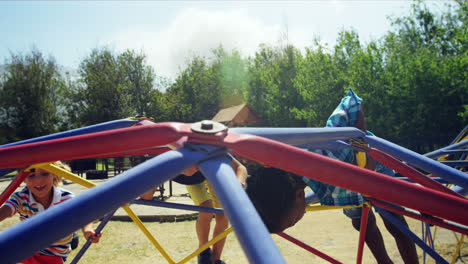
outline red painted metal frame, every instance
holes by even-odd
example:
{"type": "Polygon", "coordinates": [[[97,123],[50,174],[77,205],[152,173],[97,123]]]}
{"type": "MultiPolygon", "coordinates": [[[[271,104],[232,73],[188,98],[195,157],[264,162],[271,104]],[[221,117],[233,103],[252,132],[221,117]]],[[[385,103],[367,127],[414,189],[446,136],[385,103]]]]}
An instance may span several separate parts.
{"type": "Polygon", "coordinates": [[[0,197],[0,205],[4,205],[3,204],[10,196],[20,185],[24,180],[27,177],[32,173],[28,172],[20,171],[15,178],[1,194],[0,197]]]}
{"type": "Polygon", "coordinates": [[[437,218],[430,216],[425,216],[409,212],[402,208],[396,207],[387,203],[378,200],[373,198],[367,198],[373,205],[392,212],[402,215],[406,216],[431,224],[436,225],[449,230],[463,234],[468,235],[468,228],[462,228],[458,226],[448,223],[444,219],[437,218]]]}
{"type": "Polygon", "coordinates": [[[371,208],[365,205],[362,208],[361,216],[360,231],[359,239],[358,244],[358,248],[356,262],[358,264],[362,263],[362,261],[364,246],[367,229],[368,218],[370,209],[371,208]]]}
{"type": "Polygon", "coordinates": [[[277,235],[299,246],[316,255],[321,258],[330,262],[331,263],[339,264],[343,263],[339,261],[314,248],[295,238],[285,233],[278,233],[277,235]]]}
{"type": "Polygon", "coordinates": [[[164,146],[175,142],[186,135],[190,143],[208,144],[227,147],[234,154],[304,176],[354,191],[392,203],[404,206],[427,214],[436,216],[468,226],[468,199],[444,193],[389,177],[385,175],[336,160],[292,146],[265,138],[246,134],[238,134],[225,131],[214,134],[195,133],[191,131],[191,124],[170,122],[144,125],[71,137],[2,148],[0,150],[0,168],[16,168],[26,166],[30,164],[62,160],[94,157],[98,155],[104,156],[147,149],[157,146],[164,146]]]}
{"type": "Polygon", "coordinates": [[[412,167],[385,153],[377,149],[360,146],[358,146],[366,150],[367,153],[373,158],[388,167],[393,169],[412,180],[426,187],[442,192],[464,198],[462,195],[446,187],[440,183],[434,180],[420,172],[412,167]]]}

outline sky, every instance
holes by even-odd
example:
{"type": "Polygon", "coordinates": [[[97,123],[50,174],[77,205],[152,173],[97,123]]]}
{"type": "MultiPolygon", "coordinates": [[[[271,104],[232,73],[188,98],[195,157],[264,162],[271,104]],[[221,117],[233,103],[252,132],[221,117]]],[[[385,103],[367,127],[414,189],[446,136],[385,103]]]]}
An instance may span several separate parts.
{"type": "MultiPolygon", "coordinates": [[[[118,53],[131,49],[145,54],[147,58],[146,63],[154,68],[156,75],[173,78],[181,71],[189,58],[194,55],[210,56],[211,50],[221,45],[227,50],[237,49],[245,57],[254,55],[261,43],[277,46],[285,39],[286,31],[288,43],[300,49],[311,46],[317,37],[329,47],[333,47],[340,31],[344,29],[353,29],[357,31],[361,41],[366,42],[380,38],[391,29],[391,22],[388,17],[398,17],[409,14],[411,2],[404,0],[353,0],[265,1],[249,1],[245,0],[229,1],[91,1],[0,1],[0,64],[4,63],[13,54],[27,54],[34,46],[47,57],[51,55],[60,65],[77,70],[81,61],[90,54],[92,49],[106,47],[118,53]]],[[[442,1],[430,1],[429,4],[440,8],[442,1]]]]}

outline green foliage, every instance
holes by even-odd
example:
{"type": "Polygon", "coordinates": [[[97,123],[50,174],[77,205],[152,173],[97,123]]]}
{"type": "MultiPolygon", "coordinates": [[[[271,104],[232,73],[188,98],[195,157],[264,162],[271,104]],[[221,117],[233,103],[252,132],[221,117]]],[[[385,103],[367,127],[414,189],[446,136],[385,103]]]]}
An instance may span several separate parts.
{"type": "MultiPolygon", "coordinates": [[[[385,56],[385,75],[383,79],[384,83],[388,83],[386,90],[390,92],[387,100],[392,106],[388,121],[391,131],[384,134],[389,138],[396,138],[405,139],[414,143],[414,139],[423,139],[429,147],[418,151],[426,151],[449,143],[449,138],[457,134],[468,121],[463,115],[468,98],[468,88],[466,78],[466,65],[462,65],[466,57],[466,41],[460,36],[466,29],[466,2],[460,2],[456,13],[447,12],[438,16],[431,13],[422,3],[414,4],[411,17],[398,18],[393,22],[397,32],[390,32],[385,38],[382,49],[385,56]],[[444,141],[434,140],[442,136],[448,136],[444,141]],[[460,26],[465,29],[460,31],[460,26]]],[[[413,148],[411,142],[400,142],[413,148]]]]}
{"type": "Polygon", "coordinates": [[[70,83],[68,93],[70,100],[69,101],[69,121],[78,126],[89,125],[138,115],[151,117],[160,116],[159,100],[161,96],[161,92],[153,87],[156,76],[150,66],[145,65],[145,55],[128,50],[116,56],[112,51],[106,48],[92,50],[90,55],[81,62],[79,70],[81,79],[70,83]]]}
{"type": "Polygon", "coordinates": [[[302,60],[302,56],[298,50],[292,46],[288,45],[283,48],[275,48],[262,45],[254,57],[249,70],[249,84],[247,92],[247,101],[264,120],[263,125],[276,127],[281,126],[288,127],[297,126],[303,124],[302,116],[297,109],[302,109],[302,98],[298,88],[294,84],[297,72],[298,61],[302,60]]]}
{"type": "Polygon", "coordinates": [[[205,119],[211,119],[217,112],[221,103],[220,90],[220,85],[216,73],[207,64],[204,58],[194,57],[189,63],[188,67],[184,70],[171,87],[167,90],[166,99],[168,115],[173,121],[186,122],[196,122],[205,119]]]}
{"type": "Polygon", "coordinates": [[[305,122],[304,126],[313,127],[320,127],[325,126],[326,121],[340,100],[343,95],[343,83],[339,80],[340,72],[332,55],[326,52],[323,46],[316,44],[317,45],[306,49],[304,60],[299,61],[298,72],[294,82],[301,96],[302,106],[294,109],[297,118],[305,122]]]}
{"type": "Polygon", "coordinates": [[[248,64],[246,60],[242,59],[239,52],[234,50],[230,53],[226,51],[221,47],[213,50],[213,58],[209,59],[195,56],[189,61],[187,66],[177,78],[174,84],[172,84],[164,95],[163,104],[165,115],[169,120],[183,122],[195,122],[206,119],[212,119],[220,109],[240,104],[245,102],[244,94],[247,89],[248,81],[247,69],[248,64]]]}
{"type": "Polygon", "coordinates": [[[59,72],[58,66],[53,58],[45,59],[41,52],[34,48],[28,55],[12,54],[10,58],[6,63],[6,72],[2,77],[0,89],[0,111],[1,143],[26,139],[56,132],[56,124],[61,120],[57,112],[59,107],[59,97],[64,86],[64,82],[59,72]]]}

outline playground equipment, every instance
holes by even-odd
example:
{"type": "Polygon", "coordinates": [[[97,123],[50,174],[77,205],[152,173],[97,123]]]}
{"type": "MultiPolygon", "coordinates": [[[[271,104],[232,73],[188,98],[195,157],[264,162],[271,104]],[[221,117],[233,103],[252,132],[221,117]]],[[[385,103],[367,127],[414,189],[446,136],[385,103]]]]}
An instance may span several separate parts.
{"type": "MultiPolygon", "coordinates": [[[[0,167],[6,171],[32,164],[47,163],[60,160],[118,156],[124,154],[161,154],[85,192],[70,200],[6,230],[0,237],[0,259],[6,263],[14,263],[23,259],[86,224],[109,214],[133,201],[140,195],[153,187],[173,178],[188,167],[197,164],[201,171],[210,182],[216,193],[250,263],[286,263],[237,179],[231,167],[227,152],[239,156],[363,194],[372,198],[372,204],[384,209],[402,214],[464,234],[468,234],[468,200],[461,195],[420,172],[413,167],[436,176],[464,190],[468,190],[468,176],[465,172],[411,151],[375,136],[369,136],[355,128],[237,128],[229,130],[221,124],[209,121],[190,124],[180,123],[153,123],[147,120],[118,120],[118,121],[2,146],[0,150],[0,167]],[[375,159],[417,183],[395,178],[303,150],[304,146],[312,148],[337,148],[349,147],[366,152],[375,159]],[[164,146],[184,146],[170,151],[164,146]],[[355,142],[367,142],[367,146],[355,142]],[[52,225],[54,230],[45,228],[52,225]],[[263,243],[256,243],[260,238],[263,243]],[[413,210],[408,212],[404,208],[413,210]]],[[[416,236],[410,236],[433,258],[442,263],[448,263],[416,236]]],[[[361,262],[364,228],[361,232],[357,262],[361,262]]],[[[451,149],[465,148],[468,144],[468,140],[452,145],[451,149]]],[[[24,176],[20,174],[18,178],[8,191],[16,189],[24,176]]],[[[169,263],[176,263],[167,254],[160,250],[169,263]]],[[[196,255],[205,248],[201,248],[191,255],[196,255]]],[[[412,233],[408,230],[403,230],[407,235],[412,233]]],[[[290,241],[300,242],[290,237],[290,241]]],[[[330,258],[331,262],[340,263],[330,258]]]]}

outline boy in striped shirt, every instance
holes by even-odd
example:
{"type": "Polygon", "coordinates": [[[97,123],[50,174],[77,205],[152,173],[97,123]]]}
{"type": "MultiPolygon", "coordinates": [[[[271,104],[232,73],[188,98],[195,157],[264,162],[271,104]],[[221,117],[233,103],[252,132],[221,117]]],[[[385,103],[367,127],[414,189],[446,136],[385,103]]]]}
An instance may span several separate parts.
{"type": "MultiPolygon", "coordinates": [[[[11,196],[0,209],[0,222],[7,218],[19,213],[21,222],[38,214],[51,207],[66,201],[74,197],[73,193],[58,187],[61,183],[61,178],[58,176],[40,168],[31,169],[31,174],[24,180],[26,187],[20,191],[13,194],[11,196]]],[[[71,242],[74,234],[70,234],[69,236],[65,237],[46,248],[41,250],[34,255],[20,263],[27,264],[40,264],[45,263],[50,264],[63,263],[66,259],[71,250],[71,242]]],[[[92,223],[90,223],[82,228],[84,236],[87,240],[91,237],[91,242],[97,243],[102,234],[95,234],[95,230],[92,223]]],[[[59,162],[53,164],[65,169],[70,170],[67,166],[59,162]]]]}

